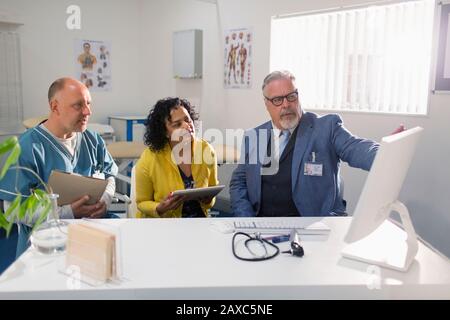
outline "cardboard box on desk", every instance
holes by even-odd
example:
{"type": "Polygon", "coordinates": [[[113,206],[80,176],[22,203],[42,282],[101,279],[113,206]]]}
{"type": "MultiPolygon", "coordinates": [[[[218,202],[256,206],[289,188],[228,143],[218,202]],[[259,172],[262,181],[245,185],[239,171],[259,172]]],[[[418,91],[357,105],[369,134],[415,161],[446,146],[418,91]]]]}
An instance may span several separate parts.
{"type": "Polygon", "coordinates": [[[66,258],[66,267],[75,266],[79,268],[82,277],[88,281],[90,280],[103,282],[116,276],[116,248],[115,243],[116,239],[114,234],[85,224],[80,223],[69,225],[66,258]]]}

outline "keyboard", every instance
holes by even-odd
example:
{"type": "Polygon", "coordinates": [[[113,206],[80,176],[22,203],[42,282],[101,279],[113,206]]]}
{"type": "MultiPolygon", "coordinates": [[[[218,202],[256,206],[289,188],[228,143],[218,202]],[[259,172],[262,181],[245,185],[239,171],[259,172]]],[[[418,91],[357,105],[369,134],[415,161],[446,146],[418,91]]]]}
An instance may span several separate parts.
{"type": "Polygon", "coordinates": [[[310,235],[319,235],[328,234],[331,230],[329,226],[320,221],[308,224],[302,223],[298,221],[271,221],[261,219],[263,220],[238,220],[233,222],[233,225],[236,232],[256,233],[257,232],[263,233],[278,234],[289,234],[292,229],[296,229],[299,234],[310,235]]]}

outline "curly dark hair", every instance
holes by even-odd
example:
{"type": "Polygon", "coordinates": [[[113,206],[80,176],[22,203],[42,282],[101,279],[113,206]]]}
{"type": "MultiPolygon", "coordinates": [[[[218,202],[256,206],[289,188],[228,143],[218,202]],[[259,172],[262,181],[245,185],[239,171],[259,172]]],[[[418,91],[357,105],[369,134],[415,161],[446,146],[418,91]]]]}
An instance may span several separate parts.
{"type": "Polygon", "coordinates": [[[153,151],[157,152],[162,150],[169,141],[167,137],[166,120],[170,118],[170,112],[175,109],[181,106],[185,108],[193,121],[198,120],[197,112],[196,114],[193,107],[186,99],[174,98],[169,97],[158,101],[150,111],[146,121],[146,131],[144,135],[144,143],[153,151]]]}

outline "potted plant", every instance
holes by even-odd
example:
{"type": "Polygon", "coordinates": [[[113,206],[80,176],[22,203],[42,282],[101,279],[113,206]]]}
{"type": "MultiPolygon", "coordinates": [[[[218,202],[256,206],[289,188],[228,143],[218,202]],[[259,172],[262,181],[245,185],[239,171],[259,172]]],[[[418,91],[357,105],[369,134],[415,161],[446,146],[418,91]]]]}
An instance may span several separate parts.
{"type": "MultiPolygon", "coordinates": [[[[24,221],[28,223],[32,223],[32,218],[36,210],[40,210],[41,214],[34,223],[32,233],[41,227],[43,222],[47,220],[48,215],[52,208],[56,203],[55,197],[52,192],[51,188],[40,178],[38,174],[29,168],[23,167],[17,164],[21,151],[20,145],[16,136],[5,139],[0,144],[0,159],[6,156],[3,167],[0,167],[0,180],[3,178],[8,170],[24,170],[34,174],[44,187],[44,190],[38,189],[34,189],[29,196],[23,195],[18,192],[13,192],[15,197],[10,206],[5,212],[0,209],[0,228],[5,230],[8,237],[15,221],[24,221]]],[[[11,193],[11,191],[0,189],[2,192],[11,193]]],[[[56,215],[54,219],[58,220],[56,215]]]]}

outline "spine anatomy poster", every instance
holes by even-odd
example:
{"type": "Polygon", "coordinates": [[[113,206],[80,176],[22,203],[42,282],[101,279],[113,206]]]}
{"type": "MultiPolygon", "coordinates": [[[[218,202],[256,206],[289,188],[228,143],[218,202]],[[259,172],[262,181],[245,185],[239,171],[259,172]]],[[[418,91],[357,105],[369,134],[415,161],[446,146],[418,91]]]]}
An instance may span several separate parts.
{"type": "Polygon", "coordinates": [[[231,29],[226,31],[224,35],[224,88],[251,88],[252,82],[252,48],[253,34],[251,28],[240,28],[238,29],[231,29]]]}

